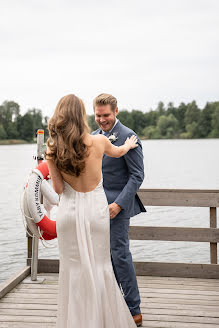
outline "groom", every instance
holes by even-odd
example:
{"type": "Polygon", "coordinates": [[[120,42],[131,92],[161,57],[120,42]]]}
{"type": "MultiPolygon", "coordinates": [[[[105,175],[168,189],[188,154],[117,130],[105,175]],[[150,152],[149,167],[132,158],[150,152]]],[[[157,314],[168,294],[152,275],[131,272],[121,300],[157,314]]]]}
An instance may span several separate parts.
{"type": "MultiPolygon", "coordinates": [[[[132,260],[132,256],[129,249],[129,229],[130,217],[137,215],[138,213],[146,211],[137,194],[136,194],[144,178],[144,169],[142,148],[140,140],[138,140],[138,147],[129,151],[127,154],[120,158],[114,158],[104,155],[102,168],[103,176],[103,185],[109,203],[110,221],[110,239],[111,253],[114,271],[118,284],[121,286],[124,293],[124,297],[137,326],[142,326],[142,317],[140,309],[140,298],[135,271],[132,260]]],[[[101,94],[95,98],[93,103],[95,119],[100,128],[91,134],[96,134],[103,133],[114,145],[119,146],[123,144],[127,138],[136,133],[122,124],[116,117],[118,113],[117,101],[116,98],[109,94],[101,94]]]]}

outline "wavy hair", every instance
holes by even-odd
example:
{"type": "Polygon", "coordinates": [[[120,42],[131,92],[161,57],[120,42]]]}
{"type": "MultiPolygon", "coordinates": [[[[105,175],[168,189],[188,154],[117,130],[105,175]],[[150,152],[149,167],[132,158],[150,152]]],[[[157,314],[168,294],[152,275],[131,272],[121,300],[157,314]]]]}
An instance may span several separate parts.
{"type": "Polygon", "coordinates": [[[88,146],[84,142],[85,134],[90,132],[87,122],[85,107],[81,99],[72,94],[70,94],[60,99],[53,115],[48,124],[49,136],[47,143],[50,151],[45,153],[45,159],[52,159],[59,170],[71,175],[78,177],[82,173],[84,172],[85,166],[85,158],[89,155],[88,146]]]}

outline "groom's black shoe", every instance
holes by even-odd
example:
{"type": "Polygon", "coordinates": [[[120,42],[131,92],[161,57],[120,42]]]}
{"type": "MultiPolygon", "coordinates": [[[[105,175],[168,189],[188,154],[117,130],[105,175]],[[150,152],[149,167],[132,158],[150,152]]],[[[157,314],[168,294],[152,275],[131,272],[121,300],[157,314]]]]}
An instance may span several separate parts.
{"type": "Polygon", "coordinates": [[[134,315],[133,318],[137,327],[143,326],[142,325],[142,315],[140,314],[136,314],[138,315],[134,315]]]}

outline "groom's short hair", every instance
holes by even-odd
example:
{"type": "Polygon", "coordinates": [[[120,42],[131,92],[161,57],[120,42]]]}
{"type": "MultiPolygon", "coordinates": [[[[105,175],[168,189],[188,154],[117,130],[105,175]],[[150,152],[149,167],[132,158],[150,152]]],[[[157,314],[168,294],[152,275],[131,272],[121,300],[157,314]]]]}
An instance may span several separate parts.
{"type": "Polygon", "coordinates": [[[111,107],[112,111],[115,111],[117,107],[117,99],[113,96],[110,94],[103,93],[99,95],[94,99],[93,104],[93,108],[95,111],[95,107],[97,106],[104,105],[108,105],[108,103],[111,107]]]}

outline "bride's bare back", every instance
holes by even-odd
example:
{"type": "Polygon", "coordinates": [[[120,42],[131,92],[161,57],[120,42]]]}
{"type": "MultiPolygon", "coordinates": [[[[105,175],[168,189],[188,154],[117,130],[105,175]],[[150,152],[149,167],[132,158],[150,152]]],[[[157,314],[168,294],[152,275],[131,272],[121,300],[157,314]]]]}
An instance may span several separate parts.
{"type": "Polygon", "coordinates": [[[59,194],[63,192],[64,185],[63,180],[67,182],[74,190],[81,192],[88,192],[94,190],[100,181],[101,179],[102,162],[102,158],[104,153],[109,156],[114,157],[120,157],[127,153],[131,149],[137,147],[137,139],[134,135],[127,139],[124,145],[118,147],[111,144],[111,142],[104,136],[100,134],[98,135],[91,135],[87,134],[84,140],[85,144],[89,147],[89,154],[85,161],[85,169],[83,173],[78,177],[73,176],[65,173],[58,170],[52,160],[47,160],[48,165],[51,178],[53,183],[53,187],[55,191],[59,194]]]}
{"type": "Polygon", "coordinates": [[[99,136],[94,136],[88,135],[86,138],[85,143],[89,148],[89,154],[85,161],[85,169],[83,173],[78,177],[72,176],[72,175],[61,172],[63,178],[71,187],[77,191],[82,192],[88,192],[92,190],[97,186],[101,179],[102,158],[103,156],[103,148],[99,136]]]}

